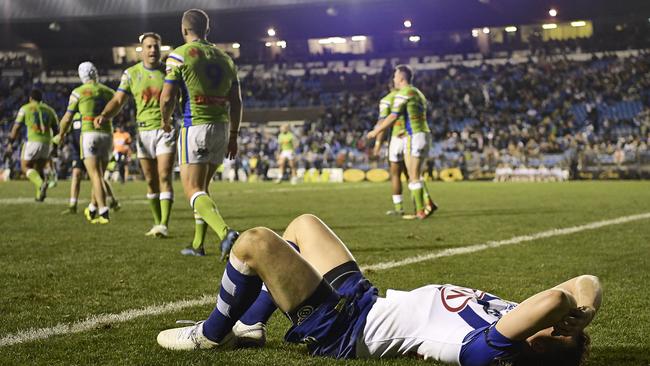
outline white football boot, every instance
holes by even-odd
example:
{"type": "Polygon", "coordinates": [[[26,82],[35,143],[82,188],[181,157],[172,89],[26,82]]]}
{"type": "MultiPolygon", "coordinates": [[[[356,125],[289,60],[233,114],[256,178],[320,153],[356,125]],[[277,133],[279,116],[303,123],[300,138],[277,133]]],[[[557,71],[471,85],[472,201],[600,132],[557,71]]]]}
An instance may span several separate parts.
{"type": "Polygon", "coordinates": [[[179,328],[175,328],[162,331],[158,334],[157,339],[158,344],[164,348],[174,350],[188,350],[209,349],[217,347],[224,348],[233,348],[235,339],[231,331],[220,343],[213,342],[203,335],[203,320],[193,325],[179,328]]]}
{"type": "Polygon", "coordinates": [[[232,328],[232,333],[235,337],[237,346],[240,347],[259,348],[264,346],[266,341],[266,325],[260,322],[251,325],[247,325],[238,320],[232,328]]]}

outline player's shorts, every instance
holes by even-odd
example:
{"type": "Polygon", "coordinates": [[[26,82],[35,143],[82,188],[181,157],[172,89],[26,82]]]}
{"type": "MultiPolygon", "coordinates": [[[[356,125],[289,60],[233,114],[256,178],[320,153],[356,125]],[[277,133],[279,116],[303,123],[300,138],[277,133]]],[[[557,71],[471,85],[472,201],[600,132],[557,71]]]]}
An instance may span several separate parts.
{"type": "Polygon", "coordinates": [[[182,127],[179,134],[177,148],[177,152],[179,165],[187,164],[208,163],[218,165],[222,164],[223,162],[228,142],[228,123],[213,123],[211,124],[205,124],[186,127],[182,127]]]}
{"type": "Polygon", "coordinates": [[[431,144],[431,133],[419,132],[412,135],[407,135],[406,142],[405,151],[410,154],[410,156],[418,158],[424,158],[428,157],[429,152],[429,148],[431,144]]]}
{"type": "Polygon", "coordinates": [[[161,155],[174,153],[176,149],[176,140],[175,131],[167,132],[161,129],[155,129],[157,130],[141,131],[138,132],[137,150],[137,157],[140,159],[155,159],[157,156],[161,155]]]}
{"type": "Polygon", "coordinates": [[[348,277],[336,290],[340,297],[335,297],[316,308],[312,314],[301,323],[292,327],[285,336],[285,341],[293,343],[306,343],[311,355],[331,357],[342,359],[352,358],[356,357],[356,345],[363,332],[367,315],[377,298],[378,290],[367,281],[359,271],[348,277]]]}
{"type": "Polygon", "coordinates": [[[399,163],[404,161],[404,153],[407,140],[407,136],[398,137],[400,136],[392,136],[389,143],[388,156],[389,162],[395,163],[399,163]]]}
{"type": "Polygon", "coordinates": [[[41,142],[28,141],[23,144],[21,155],[21,159],[29,161],[36,160],[45,160],[49,158],[51,150],[50,144],[41,142]]]}
{"type": "Polygon", "coordinates": [[[280,159],[294,160],[294,151],[292,150],[282,150],[280,154],[280,159]]]}
{"type": "Polygon", "coordinates": [[[95,158],[107,161],[109,160],[112,154],[113,140],[110,134],[102,132],[89,131],[91,132],[82,132],[80,140],[81,154],[81,159],[91,158],[95,158]]]}

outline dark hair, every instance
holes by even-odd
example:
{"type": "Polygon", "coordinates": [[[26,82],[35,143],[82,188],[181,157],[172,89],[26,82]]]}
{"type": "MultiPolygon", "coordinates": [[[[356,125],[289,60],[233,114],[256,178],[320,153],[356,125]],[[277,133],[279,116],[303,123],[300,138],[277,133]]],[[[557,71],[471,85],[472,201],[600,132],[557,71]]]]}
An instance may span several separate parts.
{"type": "Polygon", "coordinates": [[[411,68],[409,66],[401,64],[402,65],[396,65],[395,70],[403,74],[404,78],[406,79],[409,84],[412,83],[413,77],[413,72],[411,68]]]}
{"type": "Polygon", "coordinates": [[[588,334],[582,332],[577,335],[573,336],[574,344],[570,346],[565,344],[546,342],[547,349],[543,352],[534,350],[528,345],[516,359],[512,366],[544,366],[548,365],[559,366],[579,366],[583,364],[589,354],[590,338],[588,334]]]}
{"type": "Polygon", "coordinates": [[[41,102],[43,99],[43,95],[40,89],[32,89],[30,93],[30,98],[39,102],[41,102]]]}
{"type": "Polygon", "coordinates": [[[139,36],[139,42],[141,43],[147,38],[153,38],[159,42],[162,42],[162,39],[160,35],[154,32],[146,32],[139,36]]]}
{"type": "Polygon", "coordinates": [[[207,14],[203,10],[199,9],[191,9],[184,12],[182,19],[182,24],[190,31],[195,34],[199,36],[206,36],[209,26],[209,18],[207,14]]]}

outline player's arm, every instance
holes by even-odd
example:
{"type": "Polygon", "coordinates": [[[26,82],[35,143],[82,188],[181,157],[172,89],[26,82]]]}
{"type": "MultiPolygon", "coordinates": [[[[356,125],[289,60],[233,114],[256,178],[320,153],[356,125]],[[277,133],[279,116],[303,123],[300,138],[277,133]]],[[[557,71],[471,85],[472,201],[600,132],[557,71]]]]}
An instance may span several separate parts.
{"type": "Polygon", "coordinates": [[[94,123],[99,125],[103,124],[105,120],[110,119],[116,116],[120,111],[125,104],[128,98],[127,93],[119,89],[118,89],[100,114],[95,119],[94,123]]]}
{"type": "Polygon", "coordinates": [[[554,334],[563,335],[571,335],[587,326],[591,321],[600,304],[602,297],[602,289],[596,276],[584,275],[575,278],[557,286],[539,293],[527,299],[497,322],[496,329],[504,336],[511,340],[524,340],[543,329],[554,327],[554,334]]]}
{"type": "Polygon", "coordinates": [[[61,117],[59,132],[55,139],[55,143],[58,144],[58,142],[63,140],[68,132],[71,125],[72,120],[74,112],[68,111],[66,111],[66,112],[62,118],[61,117]]]}
{"type": "Polygon", "coordinates": [[[237,78],[232,84],[228,96],[230,107],[230,128],[227,158],[233,159],[236,156],[238,147],[237,144],[237,140],[243,111],[242,104],[241,87],[237,78]]]}
{"type": "Polygon", "coordinates": [[[381,122],[377,124],[373,130],[368,133],[368,138],[376,138],[379,134],[380,133],[392,126],[393,124],[397,119],[399,115],[398,113],[394,112],[384,119],[381,122]]]}
{"type": "Polygon", "coordinates": [[[167,132],[171,132],[172,125],[171,118],[176,104],[179,87],[178,82],[165,80],[164,86],[160,96],[160,107],[162,116],[162,120],[161,122],[163,130],[167,132]]]}

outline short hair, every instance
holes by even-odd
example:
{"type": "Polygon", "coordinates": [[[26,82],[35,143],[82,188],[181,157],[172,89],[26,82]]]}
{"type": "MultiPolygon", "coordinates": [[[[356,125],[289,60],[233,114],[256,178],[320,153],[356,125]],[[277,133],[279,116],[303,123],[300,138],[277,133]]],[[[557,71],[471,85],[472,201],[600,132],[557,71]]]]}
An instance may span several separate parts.
{"type": "Polygon", "coordinates": [[[139,42],[142,43],[147,38],[153,38],[159,42],[162,42],[162,38],[161,37],[158,33],[152,32],[146,32],[139,36],[139,42]]]}
{"type": "Polygon", "coordinates": [[[197,35],[202,37],[206,35],[209,28],[209,18],[206,12],[200,9],[191,9],[184,12],[182,19],[182,23],[184,27],[193,33],[197,35]]]}
{"type": "Polygon", "coordinates": [[[543,352],[534,352],[530,346],[526,346],[521,354],[518,356],[513,364],[515,366],[542,366],[546,365],[569,366],[580,366],[584,364],[589,354],[591,340],[589,335],[583,331],[572,337],[575,343],[574,345],[568,347],[564,345],[560,345],[551,343],[546,343],[547,349],[543,352]]]}
{"type": "Polygon", "coordinates": [[[41,102],[43,99],[43,94],[41,90],[37,89],[32,89],[30,93],[30,98],[39,102],[41,102]]]}
{"type": "Polygon", "coordinates": [[[409,84],[412,83],[413,77],[413,72],[411,68],[409,66],[401,64],[402,65],[396,65],[395,70],[403,74],[404,78],[406,79],[409,84]]]}

